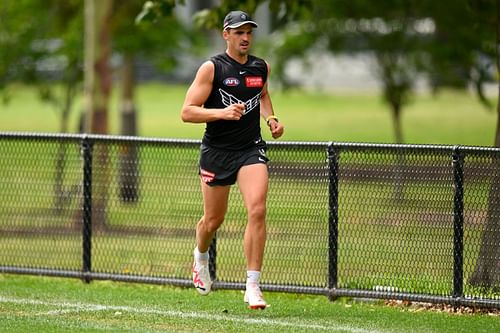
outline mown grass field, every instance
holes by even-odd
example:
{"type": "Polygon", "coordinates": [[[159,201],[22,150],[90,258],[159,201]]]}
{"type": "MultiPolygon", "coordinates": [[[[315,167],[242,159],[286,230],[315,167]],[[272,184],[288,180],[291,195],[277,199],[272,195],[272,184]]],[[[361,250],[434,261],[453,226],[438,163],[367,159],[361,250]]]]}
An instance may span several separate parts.
{"type": "Polygon", "coordinates": [[[0,332],[36,332],[40,333],[69,332],[218,332],[324,332],[347,333],[392,333],[401,332],[424,333],[483,333],[499,332],[500,326],[498,315],[486,314],[469,314],[440,311],[423,311],[422,307],[408,306],[388,307],[379,302],[357,302],[347,299],[329,302],[326,297],[288,294],[270,292],[266,294],[270,307],[263,311],[249,311],[242,301],[243,296],[240,291],[216,291],[205,297],[197,295],[196,290],[175,287],[95,281],[86,285],[79,280],[8,275],[0,275],[0,332]]]}

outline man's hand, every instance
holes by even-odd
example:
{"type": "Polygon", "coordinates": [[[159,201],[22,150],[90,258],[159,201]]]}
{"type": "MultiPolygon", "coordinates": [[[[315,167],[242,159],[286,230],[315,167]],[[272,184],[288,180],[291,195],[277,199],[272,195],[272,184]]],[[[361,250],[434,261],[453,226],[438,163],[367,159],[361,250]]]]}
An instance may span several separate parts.
{"type": "Polygon", "coordinates": [[[245,110],[245,104],[241,103],[237,103],[239,104],[232,104],[223,109],[221,116],[222,119],[227,120],[239,120],[242,116],[245,110]]]}
{"type": "Polygon", "coordinates": [[[282,136],[284,132],[284,126],[280,123],[274,119],[270,119],[269,122],[269,127],[273,138],[276,139],[282,136]]]}

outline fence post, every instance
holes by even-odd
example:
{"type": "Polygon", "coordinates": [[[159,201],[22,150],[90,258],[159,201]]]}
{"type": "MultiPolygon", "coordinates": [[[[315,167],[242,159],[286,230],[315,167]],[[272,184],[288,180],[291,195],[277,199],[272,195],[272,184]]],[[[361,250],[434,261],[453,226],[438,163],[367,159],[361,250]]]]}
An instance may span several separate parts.
{"type": "Polygon", "coordinates": [[[209,248],[209,271],[212,281],[215,281],[217,276],[216,271],[216,266],[217,246],[217,233],[215,233],[209,248]]]}
{"type": "Polygon", "coordinates": [[[329,299],[334,301],[335,297],[332,292],[337,288],[338,276],[337,278],[338,261],[337,263],[338,255],[338,172],[339,167],[338,165],[339,151],[334,148],[332,142],[328,147],[328,157],[329,179],[329,216],[328,220],[329,226],[329,233],[328,246],[329,250],[328,283],[329,299]]]}
{"type": "Polygon", "coordinates": [[[463,229],[464,219],[463,211],[464,207],[463,202],[463,195],[464,191],[463,186],[463,173],[464,155],[459,150],[459,146],[455,146],[453,149],[453,163],[454,185],[454,261],[453,284],[453,297],[457,300],[463,297],[463,241],[464,233],[463,229]]]}
{"type": "Polygon", "coordinates": [[[84,282],[89,283],[90,281],[90,275],[92,268],[92,259],[91,255],[92,249],[91,245],[92,237],[92,143],[86,135],[81,142],[81,146],[83,158],[83,218],[82,241],[83,245],[82,260],[82,278],[84,282]]]}

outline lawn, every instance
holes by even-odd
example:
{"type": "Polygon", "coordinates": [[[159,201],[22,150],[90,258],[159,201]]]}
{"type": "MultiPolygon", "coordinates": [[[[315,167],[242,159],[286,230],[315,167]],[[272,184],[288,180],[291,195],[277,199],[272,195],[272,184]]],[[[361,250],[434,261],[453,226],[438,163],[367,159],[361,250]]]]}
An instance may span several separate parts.
{"type": "Polygon", "coordinates": [[[266,297],[270,305],[265,311],[251,311],[246,308],[241,291],[218,290],[205,297],[199,296],[194,289],[179,288],[167,286],[120,283],[97,281],[87,284],[71,279],[0,275],[0,332],[134,332],[318,332],[359,333],[385,333],[398,332],[427,333],[487,333],[500,331],[500,321],[497,314],[469,314],[440,311],[426,311],[415,305],[389,307],[380,302],[356,302],[346,298],[332,303],[325,297],[267,292],[266,297]]]}

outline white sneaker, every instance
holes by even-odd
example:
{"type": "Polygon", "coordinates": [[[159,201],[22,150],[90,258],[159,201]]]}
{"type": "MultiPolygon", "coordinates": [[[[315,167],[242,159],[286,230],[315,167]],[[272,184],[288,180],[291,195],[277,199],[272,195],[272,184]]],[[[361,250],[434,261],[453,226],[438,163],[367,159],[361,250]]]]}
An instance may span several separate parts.
{"type": "Polygon", "coordinates": [[[244,301],[246,304],[247,302],[250,309],[264,309],[268,306],[266,302],[263,298],[263,296],[259,286],[255,284],[252,285],[247,285],[246,290],[244,296],[244,301]]]}
{"type": "Polygon", "coordinates": [[[193,264],[192,271],[193,283],[198,292],[202,295],[207,295],[211,290],[212,282],[210,276],[208,265],[201,265],[195,261],[193,264]]]}

